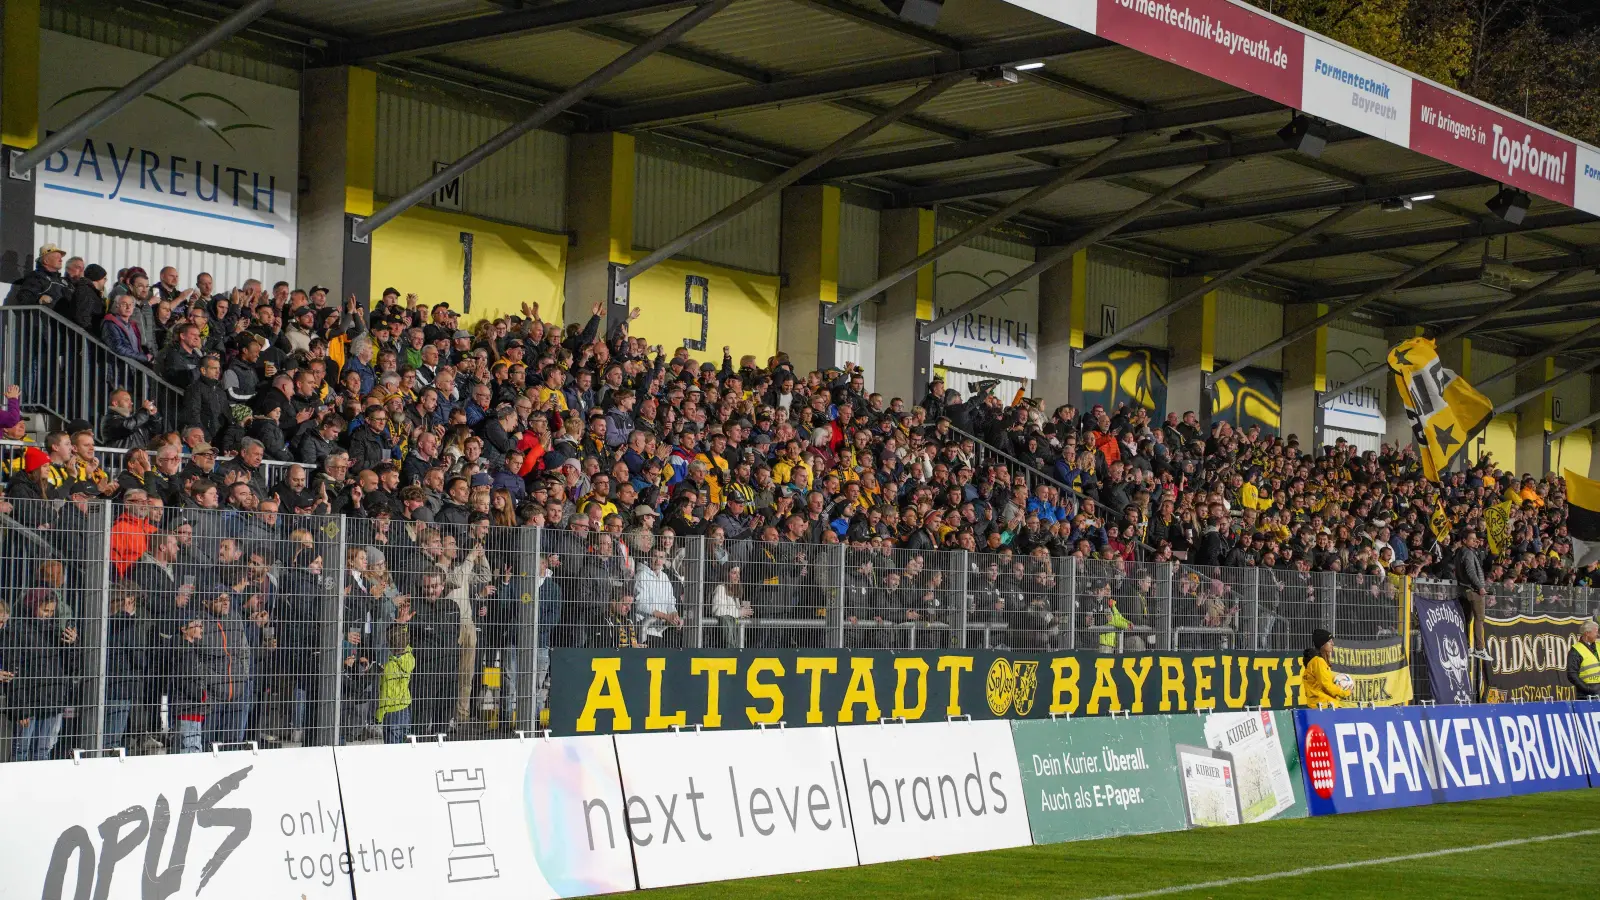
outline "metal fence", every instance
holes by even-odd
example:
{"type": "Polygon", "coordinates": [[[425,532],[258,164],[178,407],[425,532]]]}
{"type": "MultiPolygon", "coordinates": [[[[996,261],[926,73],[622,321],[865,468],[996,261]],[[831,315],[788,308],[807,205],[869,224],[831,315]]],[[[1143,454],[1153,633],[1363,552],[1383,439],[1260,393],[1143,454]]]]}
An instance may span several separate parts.
{"type": "MultiPolygon", "coordinates": [[[[726,539],[718,527],[707,537],[619,530],[544,530],[499,526],[481,513],[433,523],[79,501],[0,500],[0,760],[50,758],[104,748],[136,754],[197,752],[217,744],[252,742],[264,747],[406,740],[410,736],[496,737],[533,729],[547,693],[548,649],[553,648],[1001,648],[1020,651],[1299,650],[1315,627],[1329,627],[1344,640],[1375,640],[1403,632],[1400,582],[1379,576],[1091,560],[1003,550],[993,553],[897,548],[864,542],[726,539]]],[[[1497,594],[1498,610],[1593,616],[1600,593],[1523,584],[1497,594]]],[[[1416,582],[1417,592],[1454,596],[1452,583],[1416,582]]]]}

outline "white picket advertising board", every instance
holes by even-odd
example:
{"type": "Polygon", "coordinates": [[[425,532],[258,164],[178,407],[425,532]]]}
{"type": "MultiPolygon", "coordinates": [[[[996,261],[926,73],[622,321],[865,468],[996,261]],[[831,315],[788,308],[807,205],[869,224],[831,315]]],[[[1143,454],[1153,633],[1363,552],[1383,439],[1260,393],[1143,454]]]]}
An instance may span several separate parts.
{"type": "Polygon", "coordinates": [[[640,887],[647,888],[852,866],[858,863],[833,728],[816,728],[616,735],[616,741],[640,887]]]}
{"type": "Polygon", "coordinates": [[[635,886],[612,738],[599,736],[564,738],[339,747],[337,754],[340,784],[349,820],[352,873],[358,894],[398,900],[445,898],[541,900],[634,890],[635,886]]]}
{"type": "Polygon", "coordinates": [[[845,771],[860,863],[865,864],[929,856],[1027,846],[1032,840],[1009,722],[998,721],[843,727],[837,729],[840,758],[845,771]]]}
{"type": "Polygon", "coordinates": [[[243,751],[121,759],[109,758],[0,765],[0,795],[9,814],[0,817],[0,900],[37,900],[41,897],[286,897],[327,900],[352,898],[342,807],[331,749],[243,751]]]}

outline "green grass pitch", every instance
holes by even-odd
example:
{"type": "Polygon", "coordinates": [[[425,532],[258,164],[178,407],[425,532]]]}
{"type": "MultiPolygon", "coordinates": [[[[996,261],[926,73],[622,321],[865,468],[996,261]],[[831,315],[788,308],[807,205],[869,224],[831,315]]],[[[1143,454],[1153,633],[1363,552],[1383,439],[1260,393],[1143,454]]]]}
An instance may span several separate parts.
{"type": "Polygon", "coordinates": [[[1585,790],[1379,812],[1264,823],[1255,825],[1059,844],[653,891],[664,900],[755,897],[818,900],[888,896],[911,898],[1043,898],[1084,900],[1144,894],[1164,898],[1318,898],[1394,900],[1400,897],[1444,897],[1450,900],[1597,897],[1600,884],[1600,790],[1585,790]],[[1371,863],[1386,858],[1589,831],[1596,833],[1402,861],[1371,863]],[[1342,864],[1348,867],[1238,883],[1185,888],[1200,883],[1342,864]]]}

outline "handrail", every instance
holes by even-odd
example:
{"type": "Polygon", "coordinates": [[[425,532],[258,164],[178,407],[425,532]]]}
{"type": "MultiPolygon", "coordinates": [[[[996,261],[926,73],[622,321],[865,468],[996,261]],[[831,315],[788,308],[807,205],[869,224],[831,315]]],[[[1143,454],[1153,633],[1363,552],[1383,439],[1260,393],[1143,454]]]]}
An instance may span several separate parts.
{"type": "Polygon", "coordinates": [[[185,391],[167,381],[146,363],[116,354],[109,346],[47,306],[0,306],[0,383],[17,385],[23,389],[22,408],[48,414],[64,420],[80,418],[97,425],[108,407],[110,392],[120,388],[131,390],[138,399],[156,398],[163,418],[170,422],[185,391]],[[76,371],[69,371],[73,362],[77,362],[76,371]]]}
{"type": "MultiPolygon", "coordinates": [[[[965,439],[973,440],[974,444],[985,452],[1001,458],[1008,463],[1032,473],[1038,478],[1055,487],[1062,492],[1076,497],[1080,502],[1093,499],[1049,474],[997,448],[978,437],[951,424],[950,430],[965,439]]],[[[1151,554],[1158,553],[1156,548],[1140,539],[1133,541],[1139,548],[1151,554]]]]}

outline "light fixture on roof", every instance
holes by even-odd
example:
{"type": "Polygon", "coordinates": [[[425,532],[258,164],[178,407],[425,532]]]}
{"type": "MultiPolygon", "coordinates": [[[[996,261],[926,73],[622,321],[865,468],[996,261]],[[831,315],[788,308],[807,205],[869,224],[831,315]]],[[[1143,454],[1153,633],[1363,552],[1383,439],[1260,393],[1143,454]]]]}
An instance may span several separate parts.
{"type": "Polygon", "coordinates": [[[1412,198],[1396,197],[1384,200],[1380,205],[1380,209],[1385,212],[1395,212],[1408,211],[1413,208],[1413,202],[1412,198]]]}
{"type": "Polygon", "coordinates": [[[1295,115],[1289,124],[1278,132],[1278,136],[1289,148],[1314,159],[1320,157],[1326,148],[1331,132],[1326,123],[1303,115],[1295,115]]]}
{"type": "Polygon", "coordinates": [[[1020,76],[1015,68],[1000,66],[993,66],[980,69],[974,72],[975,79],[978,83],[998,87],[1019,83],[1020,76]]]}
{"type": "Polygon", "coordinates": [[[1511,187],[1503,187],[1500,191],[1485,204],[1489,211],[1499,218],[1512,225],[1520,225],[1524,220],[1532,199],[1527,192],[1511,187]]]}
{"type": "Polygon", "coordinates": [[[929,28],[936,25],[941,12],[944,0],[881,0],[882,4],[903,21],[929,28]]]}
{"type": "Polygon", "coordinates": [[[1432,193],[1415,195],[1409,198],[1412,203],[1428,201],[1435,199],[1436,195],[1432,193]]]}
{"type": "Polygon", "coordinates": [[[1035,61],[1019,64],[1014,68],[1018,71],[1030,71],[1044,68],[1046,64],[1042,61],[1035,61]]]}
{"type": "Polygon", "coordinates": [[[1205,140],[1204,135],[1192,128],[1184,128],[1172,134],[1169,138],[1169,143],[1173,144],[1202,142],[1205,140]]]}

